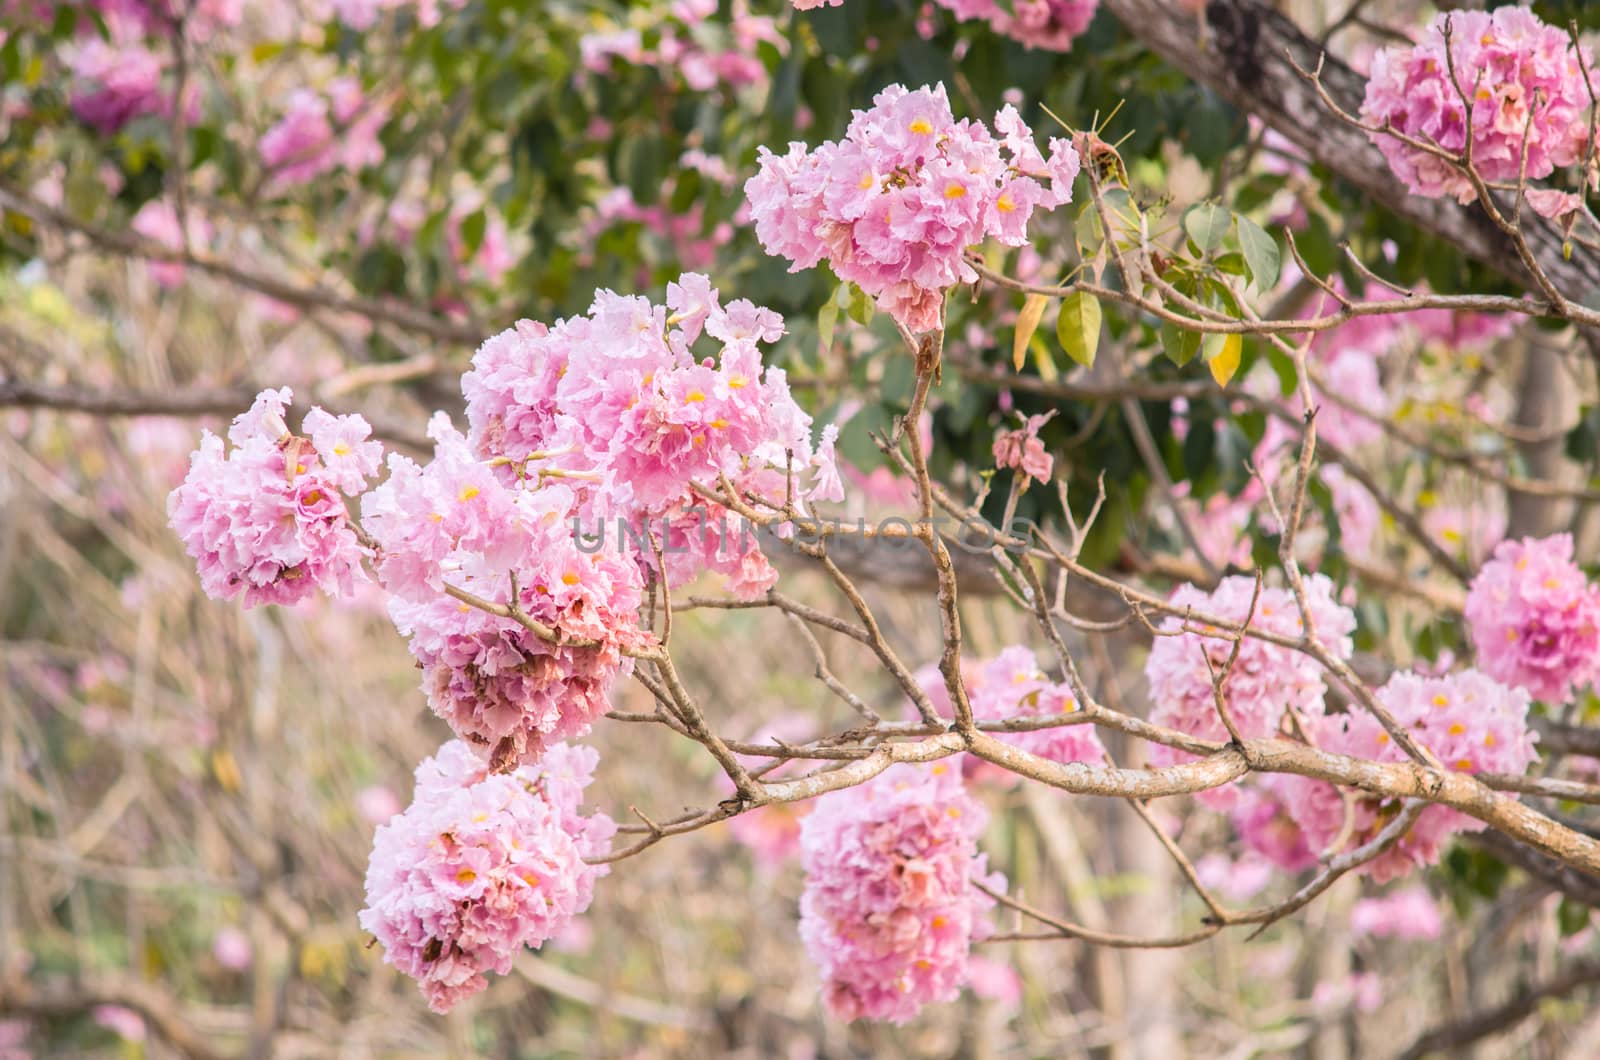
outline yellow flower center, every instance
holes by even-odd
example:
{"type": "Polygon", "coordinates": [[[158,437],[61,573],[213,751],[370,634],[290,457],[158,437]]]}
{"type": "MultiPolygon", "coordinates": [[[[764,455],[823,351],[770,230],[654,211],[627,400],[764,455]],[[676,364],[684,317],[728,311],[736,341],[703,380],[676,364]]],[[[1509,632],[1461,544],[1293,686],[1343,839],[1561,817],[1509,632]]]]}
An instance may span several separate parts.
{"type": "Polygon", "coordinates": [[[910,132],[921,135],[930,134],[933,130],[931,123],[926,118],[917,118],[911,122],[908,128],[910,132]]]}

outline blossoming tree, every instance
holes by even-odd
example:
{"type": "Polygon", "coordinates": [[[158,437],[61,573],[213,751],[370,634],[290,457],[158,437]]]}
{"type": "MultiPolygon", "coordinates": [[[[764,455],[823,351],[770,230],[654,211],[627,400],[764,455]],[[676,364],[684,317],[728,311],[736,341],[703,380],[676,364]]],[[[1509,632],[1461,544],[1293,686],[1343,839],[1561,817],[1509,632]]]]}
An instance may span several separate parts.
{"type": "Polygon", "coordinates": [[[966,989],[993,1015],[965,1046],[1118,1052],[1449,1050],[1515,1030],[1538,1055],[1584,1055],[1585,1026],[1523,1022],[1539,1002],[1600,983],[1588,921],[1600,895],[1593,712],[1600,646],[1596,569],[1600,288],[1600,81],[1584,23],[1522,6],[1432,14],[1409,4],[1299,3],[1292,19],[1254,0],[944,0],[546,4],[331,0],[282,9],[240,0],[0,0],[0,258],[13,310],[0,312],[1,384],[19,522],[39,559],[1,554],[22,601],[4,617],[18,658],[3,755],[22,819],[6,849],[78,873],[25,911],[92,936],[94,851],[137,804],[153,838],[118,863],[131,872],[151,847],[181,851],[171,807],[200,802],[253,927],[213,941],[218,976],[250,972],[259,998],[247,1027],[196,1028],[185,985],[107,979],[42,947],[61,925],[0,918],[43,956],[0,969],[0,1051],[73,1041],[79,1013],[123,1038],[153,1032],[183,1053],[297,1047],[344,1016],[347,964],[411,1021],[379,962],[413,980],[433,1013],[479,1013],[477,1049],[528,1033],[506,979],[636,1024],[757,1051],[808,1038],[918,1055],[966,989]],[[749,854],[744,878],[703,880],[713,907],[749,902],[777,967],[803,950],[806,988],[753,1025],[697,995],[673,1007],[583,977],[634,944],[615,913],[687,925],[693,901],[653,906],[640,866],[730,836],[749,854]],[[414,780],[409,805],[380,784],[332,801],[372,842],[298,834],[275,799],[377,747],[414,780]],[[127,756],[84,811],[56,783],[103,684],[125,690],[127,756]],[[1435,968],[1440,1004],[1405,1007],[1408,942],[1454,936],[1473,952],[1511,930],[1526,959],[1493,973],[1435,968]],[[298,710],[345,726],[268,764],[261,687],[327,653],[298,710]],[[138,637],[66,679],[19,646],[77,659],[107,607],[75,578],[42,595],[40,569],[117,585],[138,637]],[[187,703],[199,772],[152,778],[163,701],[187,703]],[[301,980],[331,980],[328,936],[361,943],[317,1001],[262,1002],[288,944],[301,980]],[[128,470],[89,466],[57,409],[169,429],[98,439],[128,470]],[[1195,951],[1228,967],[1199,1021],[1178,1017],[1178,956],[1195,951]],[[219,735],[242,656],[262,672],[247,727],[219,735]],[[364,657],[383,659],[358,722],[338,689],[364,657]],[[306,882],[353,854],[365,887],[306,882]],[[1041,959],[1065,962],[1083,988],[1042,987],[1041,959]],[[181,619],[151,599],[201,588],[181,619]],[[196,651],[152,661],[195,625],[196,651]],[[590,950],[577,973],[545,955],[590,950]],[[298,661],[267,645],[308,635],[298,661]],[[224,417],[223,434],[168,418],[224,417]]]}

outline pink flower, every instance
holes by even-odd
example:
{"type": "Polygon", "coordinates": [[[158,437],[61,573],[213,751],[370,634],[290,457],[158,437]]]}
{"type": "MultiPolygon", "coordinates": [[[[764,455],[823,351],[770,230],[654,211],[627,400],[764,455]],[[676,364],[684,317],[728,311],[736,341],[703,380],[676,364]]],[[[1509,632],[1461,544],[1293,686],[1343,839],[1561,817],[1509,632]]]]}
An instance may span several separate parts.
{"type": "MultiPolygon", "coordinates": [[[[668,307],[602,290],[587,315],[557,322],[552,328],[526,321],[484,343],[463,382],[473,445],[480,454],[502,463],[502,477],[567,475],[574,484],[574,517],[597,517],[603,532],[636,531],[641,561],[654,566],[649,533],[662,533],[667,572],[675,582],[708,567],[729,575],[737,591],[750,595],[762,593],[776,577],[741,520],[711,509],[691,488],[696,484],[717,489],[724,476],[738,487],[779,499],[789,494],[785,474],[816,471],[811,496],[835,497],[840,490],[830,437],[814,452],[810,419],[792,398],[783,370],[763,365],[761,347],[785,333],[781,316],[741,299],[723,306],[706,277],[689,272],[668,288],[668,307]],[[695,346],[715,348],[716,356],[695,352],[695,346]]],[[[797,482],[793,491],[798,502],[806,495],[797,482]]]]}
{"type": "MultiPolygon", "coordinates": [[[[1522,774],[1536,758],[1536,736],[1528,727],[1528,696],[1524,691],[1508,688],[1474,669],[1440,677],[1398,672],[1377,692],[1378,700],[1418,743],[1430,749],[1450,770],[1522,774]]],[[[1380,884],[1407,874],[1417,866],[1436,863],[1446,840],[1457,832],[1482,830],[1485,824],[1458,811],[1438,805],[1426,807],[1409,831],[1387,852],[1358,870],[1380,884]]],[[[1345,832],[1345,800],[1331,784],[1300,777],[1278,775],[1271,784],[1302,831],[1309,848],[1320,853],[1345,832]]],[[[1347,714],[1308,718],[1306,723],[1312,742],[1322,750],[1370,761],[1401,762],[1410,760],[1375,719],[1354,705],[1347,714]]],[[[1400,811],[1396,801],[1357,797],[1348,848],[1371,840],[1400,811]]]]}
{"type": "Polygon", "coordinates": [[[1023,428],[998,433],[993,444],[993,453],[997,467],[1019,469],[1026,478],[1044,482],[1049,480],[1053,467],[1053,457],[1045,451],[1043,442],[1037,437],[1038,431],[1055,415],[1056,409],[1044,414],[1028,417],[1023,428]]]}
{"type": "Polygon", "coordinates": [[[386,109],[367,100],[356,81],[343,77],[330,84],[327,96],[303,88],[291,93],[284,116],[262,136],[257,146],[262,163],[271,173],[272,186],[279,189],[307,183],[340,167],[355,171],[380,163],[385,155],[376,136],[388,118],[386,109]]]}
{"type": "Polygon", "coordinates": [[[345,469],[334,472],[322,464],[312,443],[288,433],[282,416],[292,396],[288,388],[261,392],[251,410],[235,419],[228,435],[235,447],[227,453],[222,440],[205,431],[184,481],[168,496],[169,521],[196,562],[204,590],[218,600],[243,595],[247,608],[264,603],[293,604],[320,588],[329,594],[348,595],[365,574],[361,566],[362,549],[349,522],[341,493],[352,496],[365,488],[365,478],[345,469]]]}
{"type": "Polygon", "coordinates": [[[864,1018],[907,1022],[927,1003],[954,1000],[969,973],[970,943],[990,930],[981,915],[995,903],[973,885],[976,881],[998,890],[1005,880],[989,873],[976,842],[987,817],[982,807],[965,792],[957,771],[942,761],[926,768],[897,764],[864,785],[823,795],[801,825],[801,848],[806,880],[801,900],[800,934],[808,952],[822,973],[824,1002],[835,1017],[845,1020],[864,1018]]]}
{"type": "Polygon", "coordinates": [[[987,19],[995,32],[1015,39],[1028,47],[1063,52],[1070,50],[1073,41],[1086,30],[1098,6],[1098,0],[1015,0],[1007,6],[993,0],[936,0],[939,5],[951,11],[961,20],[987,19]]]}
{"type": "Polygon", "coordinates": [[[595,718],[608,709],[607,697],[617,675],[630,669],[625,653],[645,646],[651,638],[636,625],[644,578],[636,558],[616,550],[580,551],[568,520],[576,504],[571,490],[557,483],[531,489],[515,479],[509,486],[470,453],[465,440],[441,419],[432,428],[438,443],[435,458],[425,469],[391,456],[391,478],[363,499],[363,520],[380,549],[379,575],[391,594],[390,612],[423,672],[423,686],[432,709],[499,771],[535,762],[553,742],[585,734],[595,718]],[[501,617],[445,594],[446,585],[500,606],[515,598],[521,615],[547,627],[562,643],[550,643],[512,617],[501,617]]]}
{"type": "MultiPolygon", "coordinates": [[[[1361,117],[1459,155],[1467,149],[1467,105],[1471,105],[1471,162],[1484,179],[1493,181],[1540,180],[1580,160],[1588,140],[1589,92],[1582,70],[1595,67],[1587,48],[1575,52],[1566,30],[1544,24],[1526,8],[1508,5],[1490,12],[1460,11],[1437,15],[1420,44],[1385,48],[1374,57],[1361,117]]],[[[1370,134],[1397,176],[1417,194],[1433,197],[1452,195],[1465,204],[1476,196],[1468,177],[1454,165],[1379,131],[1370,134]]]]}
{"type": "Polygon", "coordinates": [[[1032,133],[1009,106],[995,119],[1000,141],[981,123],[954,120],[943,86],[913,90],[893,84],[879,93],[871,110],[856,113],[843,141],[823,143],[811,151],[795,142],[782,157],[762,148],[759,171],[745,186],[758,238],[769,253],[791,260],[791,272],[809,268],[826,259],[840,279],[857,285],[906,328],[919,333],[940,327],[945,289],[977,278],[963,256],[967,248],[993,236],[1010,245],[1023,245],[1027,220],[1036,204],[1048,209],[1069,201],[1078,163],[1077,152],[1066,140],[1053,140],[1048,163],[1032,142],[1032,133]]]}
{"type": "MultiPolygon", "coordinates": [[[[170,250],[180,252],[185,249],[184,234],[173,205],[165,199],[153,199],[146,202],[134,216],[130,225],[134,231],[170,250]]],[[[161,287],[170,288],[180,286],[187,271],[181,262],[151,262],[147,266],[152,277],[161,287]]],[[[211,239],[213,233],[210,224],[200,215],[191,212],[188,225],[188,237],[189,249],[203,248],[211,239]]]]}
{"type": "Polygon", "coordinates": [[[1351,477],[1338,465],[1329,464],[1319,468],[1317,473],[1329,490],[1331,495],[1340,536],[1340,549],[1358,560],[1367,558],[1372,553],[1373,541],[1381,522],[1381,513],[1376,499],[1360,482],[1351,477]]]}
{"type": "MultiPolygon", "coordinates": [[[[981,721],[1036,718],[1059,718],[1082,709],[1066,684],[1051,681],[1038,666],[1034,653],[1025,646],[1015,645],[1003,649],[997,656],[978,665],[971,674],[964,676],[974,718],[981,721]]],[[[996,734],[997,739],[1054,762],[1102,762],[1106,753],[1092,724],[1078,723],[1026,731],[996,734]]],[[[918,673],[919,681],[944,713],[953,716],[943,679],[935,667],[918,673]]],[[[964,763],[973,776],[1013,784],[1020,782],[1019,776],[970,758],[964,763]]]]}
{"type": "Polygon", "coordinates": [[[1230,902],[1243,902],[1253,897],[1270,883],[1274,872],[1274,864],[1258,856],[1247,855],[1236,860],[1216,851],[1203,855],[1195,864],[1197,876],[1206,887],[1221,892],[1230,902]]]}
{"type": "Polygon", "coordinates": [[[249,968],[253,960],[253,949],[248,936],[237,927],[228,926],[219,930],[214,937],[212,951],[219,965],[230,971],[241,972],[249,968]]]}
{"type": "Polygon", "coordinates": [[[1584,201],[1581,195],[1562,192],[1556,189],[1542,189],[1530,188],[1524,193],[1529,205],[1539,215],[1549,219],[1563,221],[1584,210],[1584,201]]]}
{"type": "Polygon", "coordinates": [[[363,492],[367,480],[378,474],[382,459],[382,447],[380,443],[368,440],[372,429],[363,417],[357,414],[334,416],[314,407],[304,418],[302,428],[308,435],[329,476],[340,490],[351,495],[363,492]]]}
{"type": "MultiPolygon", "coordinates": [[[[1156,637],[1144,667],[1154,705],[1150,721],[1204,739],[1226,742],[1230,738],[1216,708],[1211,673],[1220,673],[1233,650],[1233,643],[1195,620],[1187,622],[1176,616],[1165,619],[1160,627],[1166,635],[1156,637]]],[[[1286,709],[1292,707],[1304,715],[1321,715],[1326,688],[1321,665],[1304,653],[1253,637],[1245,638],[1223,689],[1223,699],[1235,724],[1246,739],[1275,736],[1286,709]]],[[[1354,614],[1334,599],[1332,582],[1322,574],[1308,577],[1306,587],[1317,637],[1336,655],[1348,659],[1353,651],[1354,614]]],[[[1169,603],[1241,624],[1249,614],[1256,581],[1248,576],[1226,577],[1210,595],[1192,586],[1179,587],[1169,603]]],[[[1305,633],[1296,601],[1289,590],[1262,587],[1250,628],[1296,639],[1305,633]]],[[[1227,809],[1238,796],[1234,784],[1196,796],[1217,809],[1227,809]]],[[[1191,759],[1187,753],[1156,745],[1151,750],[1152,761],[1159,766],[1191,759]]]]}
{"type": "Polygon", "coordinates": [[[480,760],[459,741],[451,741],[417,768],[417,793],[410,808],[377,831],[366,880],[367,907],[360,913],[360,924],[384,946],[385,960],[416,980],[432,1011],[443,1013],[487,986],[484,972],[509,973],[518,951],[553,938],[590,905],[595,880],[609,870],[582,860],[606,853],[616,826],[605,814],[581,815],[577,810],[597,757],[591,749],[554,747],[544,764],[507,774],[487,774],[480,760]]]}
{"type": "Polygon", "coordinates": [[[362,819],[368,823],[375,825],[384,824],[401,811],[402,807],[394,793],[389,788],[379,785],[373,785],[364,788],[356,794],[356,808],[362,819]]]}
{"type": "Polygon", "coordinates": [[[147,1029],[143,1017],[133,1010],[123,1006],[111,1004],[102,1004],[94,1007],[91,1011],[92,1020],[127,1042],[143,1042],[147,1036],[147,1029]]]}
{"type": "Polygon", "coordinates": [[[114,134],[133,119],[147,115],[163,115],[170,112],[170,103],[160,89],[164,62],[134,36],[118,32],[109,41],[96,36],[71,44],[68,54],[72,75],[69,98],[74,115],[104,134],[114,134]]]}
{"type": "Polygon", "coordinates": [[[1497,497],[1481,496],[1466,504],[1433,504],[1425,509],[1421,520],[1424,530],[1448,552],[1473,564],[1481,563],[1503,539],[1507,528],[1507,514],[1504,504],[1497,497]]]}
{"type": "Polygon", "coordinates": [[[1302,830],[1276,791],[1275,785],[1269,782],[1265,788],[1240,787],[1227,813],[1243,845],[1252,854],[1286,872],[1299,873],[1316,865],[1318,851],[1311,849],[1302,830]]]}
{"type": "Polygon", "coordinates": [[[1498,681],[1524,689],[1532,696],[1551,705],[1569,703],[1576,688],[1588,687],[1600,672],[1600,594],[1574,562],[1571,535],[1563,533],[1544,538],[1502,542],[1471,583],[1464,611],[1481,668],[1498,681]]]}
{"type": "Polygon", "coordinates": [[[1380,897],[1360,899],[1351,909],[1350,922],[1352,934],[1359,936],[1391,937],[1410,940],[1437,939],[1442,931],[1442,915],[1438,904],[1423,886],[1413,886],[1380,897]]]}

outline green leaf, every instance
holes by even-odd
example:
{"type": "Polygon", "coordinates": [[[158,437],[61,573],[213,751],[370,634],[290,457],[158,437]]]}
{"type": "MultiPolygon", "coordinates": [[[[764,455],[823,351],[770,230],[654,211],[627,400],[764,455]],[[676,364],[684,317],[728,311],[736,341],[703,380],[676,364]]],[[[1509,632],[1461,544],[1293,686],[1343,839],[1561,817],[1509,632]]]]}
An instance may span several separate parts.
{"type": "Polygon", "coordinates": [[[1025,362],[1028,348],[1040,322],[1048,297],[1042,294],[1028,294],[1025,299],[1024,304],[1018,316],[1013,345],[1013,361],[1014,369],[1020,372],[1025,362]]]}
{"type": "Polygon", "coordinates": [[[481,248],[486,231],[487,217],[485,210],[480,208],[467,215],[461,222],[460,233],[465,257],[470,260],[481,248]]]}
{"type": "Polygon", "coordinates": [[[1096,355],[1102,326],[1102,308],[1097,298],[1083,291],[1075,291],[1063,299],[1057,322],[1057,336],[1064,350],[1075,362],[1086,367],[1093,367],[1096,355]]]}
{"type": "Polygon", "coordinates": [[[1180,327],[1167,321],[1161,325],[1160,338],[1163,350],[1170,360],[1180,366],[1189,363],[1200,351],[1204,336],[1199,332],[1180,327]]]}
{"type": "Polygon", "coordinates": [[[1240,244],[1253,282],[1257,290],[1264,293],[1277,286],[1281,270],[1281,254],[1275,239],[1265,230],[1245,216],[1236,214],[1235,218],[1240,244]]]}
{"type": "Polygon", "coordinates": [[[1227,235],[1232,223],[1232,213],[1217,203],[1201,203],[1191,207],[1183,216],[1183,228],[1201,251],[1209,254],[1221,246],[1227,235]]]}
{"type": "Polygon", "coordinates": [[[824,348],[831,349],[833,345],[835,331],[839,316],[839,308],[835,301],[831,299],[822,307],[818,317],[818,328],[820,341],[824,348]]]}
{"type": "Polygon", "coordinates": [[[858,287],[852,284],[849,288],[850,296],[847,311],[850,319],[864,326],[870,324],[875,312],[875,303],[872,297],[868,295],[858,287]]]}
{"type": "Polygon", "coordinates": [[[1557,920],[1561,937],[1570,937],[1575,935],[1589,925],[1591,911],[1588,906],[1564,897],[1558,905],[1557,920]]]}

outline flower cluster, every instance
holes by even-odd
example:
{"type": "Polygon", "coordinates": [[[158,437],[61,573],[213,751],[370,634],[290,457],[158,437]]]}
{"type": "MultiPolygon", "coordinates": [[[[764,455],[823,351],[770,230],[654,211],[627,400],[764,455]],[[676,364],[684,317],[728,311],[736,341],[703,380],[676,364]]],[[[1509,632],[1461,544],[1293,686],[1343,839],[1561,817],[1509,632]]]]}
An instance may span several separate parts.
{"type": "Polygon", "coordinates": [[[451,741],[418,767],[416,792],[411,807],[377,830],[366,880],[367,905],[359,921],[384,947],[386,961],[415,979],[433,1011],[442,1013],[486,987],[485,971],[507,974],[518,951],[550,939],[590,904],[595,879],[607,872],[606,865],[588,865],[583,859],[605,855],[616,826],[605,814],[583,815],[578,811],[597,758],[593,749],[553,746],[540,765],[505,774],[486,773],[482,761],[460,742],[451,741]]]}
{"type": "Polygon", "coordinates": [[[610,687],[628,661],[624,653],[642,648],[650,639],[635,626],[643,580],[638,563],[615,549],[581,553],[566,516],[575,503],[571,489],[557,483],[530,490],[503,481],[470,450],[467,440],[440,414],[430,428],[437,444],[434,459],[423,468],[403,456],[391,455],[389,479],[362,499],[362,521],[379,547],[378,572],[391,595],[390,612],[422,668],[430,706],[463,739],[487,755],[496,769],[535,762],[552,743],[585,734],[595,718],[606,710],[610,687]],[[447,594],[450,589],[516,612],[505,617],[447,594]]]}
{"type": "Polygon", "coordinates": [[[735,587],[749,596],[770,587],[772,576],[751,535],[708,510],[692,486],[717,487],[722,478],[776,500],[787,496],[786,473],[813,470],[817,479],[794,499],[838,499],[842,495],[829,434],[814,452],[810,418],[795,404],[782,369],[764,367],[760,347],[784,334],[782,317],[742,299],[723,306],[705,276],[687,273],[668,288],[666,307],[602,290],[588,315],[546,325],[524,322],[484,343],[463,381],[472,442],[479,455],[502,462],[502,479],[530,473],[529,462],[539,463],[537,474],[570,478],[577,486],[575,509],[602,520],[665,518],[677,546],[667,572],[676,578],[708,566],[728,574],[735,587]],[[717,356],[697,358],[693,348],[706,337],[719,347],[717,356]],[[699,558],[685,565],[685,553],[699,558]]]}
{"type": "MultiPolygon", "coordinates": [[[[190,249],[201,247],[210,242],[213,234],[212,227],[203,215],[191,210],[187,217],[187,225],[181,225],[176,209],[167,199],[160,198],[147,201],[132,218],[130,226],[133,231],[177,253],[185,250],[185,236],[190,249]]],[[[148,266],[149,273],[158,285],[169,289],[182,284],[187,268],[180,262],[151,262],[148,266]]]]}
{"type": "Polygon", "coordinates": [[[824,981],[824,999],[830,1011],[840,1019],[870,1018],[906,1022],[926,1003],[953,1000],[966,979],[971,942],[988,931],[982,915],[994,902],[974,885],[976,881],[998,890],[1005,881],[986,872],[986,861],[975,845],[986,818],[983,808],[965,792],[958,772],[944,762],[928,767],[896,765],[862,786],[823,795],[801,825],[801,848],[806,880],[801,900],[800,934],[824,981]]]}
{"type": "MultiPolygon", "coordinates": [[[[186,37],[201,43],[239,23],[243,12],[241,0],[206,0],[184,5],[175,0],[94,0],[90,3],[67,4],[47,2],[37,3],[31,16],[42,26],[49,26],[59,8],[70,7],[95,10],[96,18],[80,18],[76,37],[61,52],[71,74],[67,95],[74,115],[103,134],[113,134],[138,117],[170,118],[178,107],[163,81],[172,69],[170,41],[152,41],[148,38],[170,35],[181,14],[186,37]]],[[[181,104],[184,119],[193,121],[199,112],[199,87],[191,82],[181,104]]],[[[0,3],[0,21],[9,7],[21,6],[0,3]]],[[[25,25],[30,13],[18,10],[12,17],[21,16],[25,25]]]]}
{"type": "Polygon", "coordinates": [[[1437,939],[1443,930],[1443,917],[1438,903],[1423,886],[1411,886],[1380,897],[1363,898],[1355,903],[1350,912],[1350,928],[1353,935],[1407,939],[1437,939]]]}
{"type": "MultiPolygon", "coordinates": [[[[1175,616],[1164,619],[1144,667],[1154,705],[1150,721],[1204,739],[1226,742],[1230,738],[1217,709],[1212,674],[1221,675],[1234,647],[1234,641],[1213,627],[1175,616]]],[[[1246,739],[1274,736],[1287,708],[1305,715],[1322,715],[1326,690],[1320,665],[1307,654],[1255,637],[1245,637],[1223,685],[1223,701],[1235,726],[1246,739]]],[[[1251,613],[1256,584],[1252,577],[1234,576],[1223,579],[1211,594],[1185,585],[1172,596],[1171,606],[1242,624],[1249,618],[1251,629],[1295,639],[1306,633],[1295,598],[1288,590],[1263,587],[1251,613]]],[[[1334,599],[1332,582],[1321,574],[1307,578],[1306,591],[1316,635],[1336,655],[1348,659],[1353,650],[1354,614],[1334,599]]],[[[1231,785],[1199,796],[1217,808],[1227,808],[1238,795],[1231,785]]],[[[1163,766],[1189,757],[1183,752],[1158,745],[1152,748],[1152,760],[1163,766]]]]}
{"type": "Polygon", "coordinates": [[[1049,161],[1040,154],[1029,128],[1010,104],[995,117],[996,138],[981,122],[954,119],[943,86],[911,90],[894,84],[879,92],[870,111],[857,111],[844,139],[809,149],[796,142],[781,156],[762,148],[759,172],[745,184],[757,236],[770,254],[789,259],[795,272],[826,260],[840,279],[859,285],[903,326],[917,333],[940,327],[945,289],[978,278],[963,256],[967,248],[992,236],[1013,247],[1025,244],[1027,225],[1035,206],[1049,209],[1070,201],[1079,166],[1078,153],[1067,139],[1051,139],[1049,161]]]}
{"type": "Polygon", "coordinates": [[[308,438],[291,435],[282,417],[293,396],[288,388],[262,391],[250,410],[234,420],[228,434],[234,449],[226,452],[223,440],[205,431],[184,481],[168,497],[169,520],[197,565],[203,588],[214,598],[227,599],[243,594],[245,605],[297,603],[319,588],[330,594],[347,594],[362,574],[362,549],[349,522],[344,497],[360,494],[379,466],[382,446],[367,439],[371,429],[361,416],[332,416],[315,407],[303,419],[308,438]]]}
{"type": "Polygon", "coordinates": [[[961,20],[987,20],[995,32],[1014,39],[1029,47],[1062,52],[1070,50],[1075,39],[1086,30],[1098,7],[1098,0],[1014,0],[1006,5],[994,0],[937,0],[939,6],[949,9],[961,20]]]}
{"type": "MultiPolygon", "coordinates": [[[[974,718],[979,721],[1058,717],[1081,709],[1067,685],[1050,681],[1038,665],[1033,651],[1023,646],[1013,644],[982,664],[965,680],[974,718]]],[[[998,739],[1042,758],[1061,763],[1103,761],[1105,751],[1092,724],[1080,724],[996,734],[998,739]]],[[[1020,778],[996,769],[1012,782],[1020,778]]],[[[942,681],[937,688],[942,695],[942,681]]]]}
{"type": "Polygon", "coordinates": [[[1043,414],[1027,417],[1023,427],[1000,432],[996,437],[992,449],[997,468],[1019,469],[1027,479],[1048,482],[1053,468],[1053,458],[1047,451],[1037,432],[1055,415],[1055,409],[1043,414]]]}
{"type": "Polygon", "coordinates": [[[1572,536],[1563,533],[1544,538],[1502,542],[1471,583],[1464,611],[1481,668],[1494,679],[1525,690],[1533,697],[1553,705],[1569,702],[1576,687],[1589,686],[1600,673],[1600,590],[1591,585],[1574,561],[1572,536]]]}
{"type": "Polygon", "coordinates": [[[387,109],[367,98],[354,78],[340,78],[331,84],[326,95],[302,88],[291,94],[283,117],[260,138],[257,148],[263,165],[271,172],[273,187],[281,189],[305,183],[341,167],[354,171],[380,163],[385,155],[377,135],[387,120],[387,109]]]}
{"type": "MultiPolygon", "coordinates": [[[[1449,770],[1522,774],[1536,757],[1536,736],[1528,727],[1528,696],[1473,669],[1441,676],[1397,673],[1376,693],[1377,699],[1418,743],[1430,749],[1449,770]]],[[[1380,883],[1406,875],[1416,866],[1436,863],[1444,841],[1457,832],[1482,830],[1483,823],[1445,806],[1428,806],[1407,833],[1386,852],[1359,870],[1380,883]]],[[[1346,796],[1329,783],[1301,777],[1281,776],[1270,780],[1312,851],[1324,852],[1346,831],[1346,796]]],[[[1370,761],[1399,762],[1410,760],[1369,712],[1353,706],[1349,713],[1307,719],[1308,735],[1319,749],[1370,761]]],[[[1370,841],[1399,811],[1399,803],[1367,797],[1355,800],[1349,846],[1370,841]]]]}
{"type": "Polygon", "coordinates": [[[757,49],[763,41],[783,51],[788,43],[772,17],[751,13],[747,0],[733,0],[726,47],[710,46],[715,37],[695,31],[697,26],[716,16],[719,0],[675,0],[667,6],[637,4],[628,25],[588,34],[579,42],[583,70],[603,77],[611,74],[615,62],[659,68],[663,76],[682,83],[695,92],[706,92],[721,84],[734,88],[765,83],[770,77],[757,49]]]}
{"type": "MultiPolygon", "coordinates": [[[[1491,12],[1459,11],[1438,15],[1421,41],[1412,47],[1390,47],[1375,55],[1361,113],[1364,119],[1461,157],[1470,149],[1471,163],[1484,179],[1494,181],[1540,180],[1582,158],[1589,136],[1590,89],[1583,71],[1595,69],[1589,51],[1576,52],[1566,30],[1546,25],[1524,7],[1506,6],[1491,12]]],[[[1417,194],[1433,197],[1452,195],[1464,203],[1476,196],[1470,180],[1458,166],[1379,130],[1370,134],[1397,176],[1417,194]]]]}

